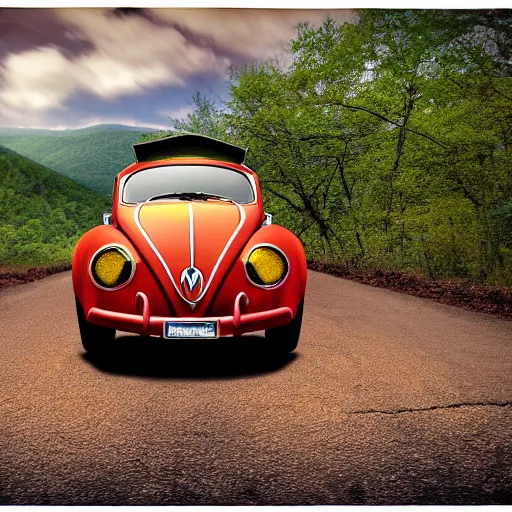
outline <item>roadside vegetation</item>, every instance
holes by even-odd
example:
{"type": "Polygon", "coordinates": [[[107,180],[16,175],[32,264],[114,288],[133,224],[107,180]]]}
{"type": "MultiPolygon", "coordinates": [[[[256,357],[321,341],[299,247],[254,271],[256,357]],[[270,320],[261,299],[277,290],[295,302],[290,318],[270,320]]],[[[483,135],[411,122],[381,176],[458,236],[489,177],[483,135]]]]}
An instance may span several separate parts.
{"type": "MultiPolygon", "coordinates": [[[[224,103],[196,94],[194,111],[183,119],[172,119],[172,130],[201,133],[250,147],[247,164],[258,172],[263,186],[267,210],[273,213],[277,222],[293,230],[301,238],[311,261],[335,264],[349,272],[374,270],[401,271],[431,279],[457,278],[468,282],[511,286],[512,280],[512,17],[511,11],[421,11],[361,10],[359,23],[339,25],[328,19],[320,29],[301,25],[292,44],[292,62],[288,68],[270,60],[231,71],[229,100],[224,103]]],[[[143,135],[140,140],[162,137],[162,133],[143,135]]]]}
{"type": "Polygon", "coordinates": [[[110,207],[109,202],[91,190],[12,151],[0,146],[0,283],[5,273],[9,274],[32,267],[49,267],[60,269],[69,267],[74,246],[83,233],[101,222],[102,213],[110,207]]]}

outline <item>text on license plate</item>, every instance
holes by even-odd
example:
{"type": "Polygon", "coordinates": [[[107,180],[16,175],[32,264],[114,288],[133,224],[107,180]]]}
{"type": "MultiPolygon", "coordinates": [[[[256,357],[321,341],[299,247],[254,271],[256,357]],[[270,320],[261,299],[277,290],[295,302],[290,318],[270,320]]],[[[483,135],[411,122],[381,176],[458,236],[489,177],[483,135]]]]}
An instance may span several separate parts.
{"type": "Polygon", "coordinates": [[[164,326],[164,338],[218,338],[218,327],[217,322],[213,321],[194,322],[176,321],[165,321],[164,326]]]}

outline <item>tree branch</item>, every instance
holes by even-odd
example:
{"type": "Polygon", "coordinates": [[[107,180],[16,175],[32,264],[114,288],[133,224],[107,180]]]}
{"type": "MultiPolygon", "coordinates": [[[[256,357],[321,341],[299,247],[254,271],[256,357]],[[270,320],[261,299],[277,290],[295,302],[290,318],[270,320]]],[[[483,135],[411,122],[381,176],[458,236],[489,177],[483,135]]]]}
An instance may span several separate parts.
{"type": "MultiPolygon", "coordinates": [[[[325,103],[315,103],[314,106],[332,106],[334,105],[343,107],[352,110],[357,110],[365,112],[370,114],[382,120],[400,128],[404,128],[403,124],[398,123],[393,121],[378,113],[365,108],[353,105],[349,105],[339,102],[327,102],[325,103]]],[[[428,140],[441,147],[446,150],[448,150],[447,146],[428,135],[417,131],[410,128],[405,128],[405,130],[427,139],[428,140]]]]}
{"type": "Polygon", "coordinates": [[[274,188],[267,187],[267,188],[271,193],[285,201],[295,210],[303,214],[305,210],[294,203],[287,197],[273,189],[274,188]]]}

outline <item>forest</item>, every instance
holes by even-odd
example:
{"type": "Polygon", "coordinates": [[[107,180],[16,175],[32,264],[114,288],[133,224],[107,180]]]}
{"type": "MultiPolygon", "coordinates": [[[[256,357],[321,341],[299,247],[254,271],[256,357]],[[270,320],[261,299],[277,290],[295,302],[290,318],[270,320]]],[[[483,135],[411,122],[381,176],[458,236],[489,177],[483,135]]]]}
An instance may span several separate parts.
{"type": "MultiPolygon", "coordinates": [[[[26,266],[40,266],[65,264],[69,265],[75,244],[84,232],[101,223],[102,213],[110,207],[110,203],[91,190],[10,150],[0,146],[0,268],[22,268],[26,266]]],[[[2,276],[0,271],[0,286],[2,276]]]]}
{"type": "MultiPolygon", "coordinates": [[[[276,222],[293,230],[301,238],[310,260],[333,262],[355,270],[376,269],[405,271],[431,278],[462,278],[472,282],[511,286],[512,278],[512,15],[510,11],[360,10],[358,23],[338,25],[328,18],[319,29],[303,23],[291,43],[291,62],[266,61],[231,70],[229,81],[229,98],[224,101],[197,93],[193,98],[194,110],[184,118],[171,120],[170,132],[197,132],[249,147],[247,164],[258,173],[264,193],[266,211],[273,213],[276,222]]],[[[149,140],[166,134],[144,134],[140,140],[149,140]]]]}

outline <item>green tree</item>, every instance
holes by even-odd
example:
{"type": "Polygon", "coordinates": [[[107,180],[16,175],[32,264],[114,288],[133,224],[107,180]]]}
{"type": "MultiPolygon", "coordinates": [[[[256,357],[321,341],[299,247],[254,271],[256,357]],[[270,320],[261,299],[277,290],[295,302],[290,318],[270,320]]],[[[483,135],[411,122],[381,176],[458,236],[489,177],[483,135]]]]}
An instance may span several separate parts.
{"type": "Polygon", "coordinates": [[[267,209],[276,214],[276,220],[296,232],[305,245],[309,258],[326,258],[362,267],[389,268],[417,271],[433,276],[467,277],[476,281],[512,283],[512,240],[511,235],[512,169],[512,14],[508,11],[361,10],[358,23],[339,25],[328,18],[318,29],[305,23],[298,27],[296,38],[291,42],[292,62],[286,69],[274,61],[255,63],[231,71],[229,99],[224,105],[217,105],[198,94],[194,98],[195,109],[185,119],[172,121],[175,129],[215,136],[250,148],[247,163],[259,173],[267,209]]]}

